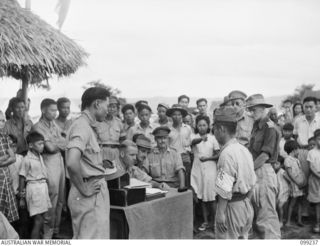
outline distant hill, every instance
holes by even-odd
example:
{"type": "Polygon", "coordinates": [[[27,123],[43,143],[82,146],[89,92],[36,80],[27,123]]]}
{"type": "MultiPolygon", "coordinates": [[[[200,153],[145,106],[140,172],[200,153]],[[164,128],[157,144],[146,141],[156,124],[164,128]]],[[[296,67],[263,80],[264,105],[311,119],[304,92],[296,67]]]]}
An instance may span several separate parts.
{"type": "MultiPolygon", "coordinates": [[[[173,97],[146,97],[144,98],[127,98],[127,102],[133,104],[139,100],[147,100],[153,111],[155,114],[157,105],[161,102],[166,103],[170,105],[177,103],[177,98],[173,97]]],[[[30,116],[34,119],[39,118],[40,114],[40,104],[43,98],[41,97],[33,97],[31,100],[30,116]]],[[[277,96],[265,98],[267,102],[272,104],[279,108],[281,104],[281,101],[287,96],[277,96]]],[[[80,112],[80,107],[81,101],[77,98],[72,98],[71,109],[72,113],[76,113],[80,112]]],[[[5,111],[9,102],[9,98],[0,98],[0,110],[5,111]]],[[[209,105],[218,105],[222,102],[222,98],[207,98],[209,105]]],[[[194,98],[190,98],[190,106],[195,106],[197,98],[193,97],[194,98]]],[[[59,96],[53,97],[55,100],[59,98],[59,96]]]]}

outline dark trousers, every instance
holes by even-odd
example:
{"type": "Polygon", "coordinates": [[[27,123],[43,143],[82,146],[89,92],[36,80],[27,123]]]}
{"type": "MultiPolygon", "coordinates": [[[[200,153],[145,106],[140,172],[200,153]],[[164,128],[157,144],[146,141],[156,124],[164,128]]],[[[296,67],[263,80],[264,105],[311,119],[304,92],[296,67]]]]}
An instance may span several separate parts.
{"type": "Polygon", "coordinates": [[[189,152],[185,152],[187,153],[182,153],[181,156],[186,173],[185,181],[185,185],[188,189],[189,188],[191,187],[190,180],[192,166],[191,157],[189,152]]]}

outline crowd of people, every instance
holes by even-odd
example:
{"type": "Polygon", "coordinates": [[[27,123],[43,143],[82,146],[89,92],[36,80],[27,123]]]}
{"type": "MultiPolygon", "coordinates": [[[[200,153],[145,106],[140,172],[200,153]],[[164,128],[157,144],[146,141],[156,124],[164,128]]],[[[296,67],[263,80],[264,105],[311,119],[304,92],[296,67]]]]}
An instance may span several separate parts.
{"type": "Polygon", "coordinates": [[[153,112],[147,101],[141,100],[133,104],[120,105],[119,100],[101,87],[93,87],[86,90],[81,97],[81,115],[75,119],[69,119],[71,101],[67,98],[60,98],[56,101],[49,98],[43,99],[40,106],[41,116],[38,122],[32,122],[28,114],[30,99],[26,103],[19,94],[11,99],[5,114],[0,111],[0,238],[15,238],[50,239],[59,238],[62,210],[70,211],[74,239],[108,239],[110,228],[110,204],[107,180],[120,173],[128,173],[130,177],[149,183],[153,187],[165,190],[176,189],[180,192],[192,190],[194,196],[193,204],[200,204],[203,223],[194,230],[203,231],[213,228],[217,239],[246,239],[250,237],[264,239],[281,239],[281,227],[293,225],[304,226],[304,218],[315,214],[313,231],[320,234],[320,98],[307,97],[294,104],[289,99],[283,102],[284,114],[278,114],[277,109],[267,103],[262,94],[247,95],[240,91],[231,91],[213,112],[208,112],[208,101],[204,98],[197,99],[195,108],[190,107],[190,98],[185,95],[179,97],[176,104],[170,106],[163,102],[158,103],[156,120],[151,120],[153,112]],[[296,214],[296,220],[291,219],[296,214]]]}

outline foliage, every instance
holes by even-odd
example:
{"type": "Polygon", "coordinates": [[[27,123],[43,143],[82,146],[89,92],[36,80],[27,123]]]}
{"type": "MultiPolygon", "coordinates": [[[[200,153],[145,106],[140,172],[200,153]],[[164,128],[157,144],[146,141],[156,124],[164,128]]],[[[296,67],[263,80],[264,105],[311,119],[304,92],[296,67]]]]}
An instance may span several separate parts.
{"type": "Polygon", "coordinates": [[[126,99],[121,97],[120,98],[121,91],[118,89],[111,86],[105,84],[99,79],[97,80],[91,81],[87,83],[86,84],[86,85],[82,87],[84,90],[91,87],[100,87],[105,89],[109,91],[111,96],[117,97],[117,98],[119,101],[121,106],[125,105],[126,103],[126,99]]]}
{"type": "Polygon", "coordinates": [[[292,95],[290,95],[283,100],[282,105],[285,100],[290,100],[294,103],[293,104],[298,102],[302,102],[304,98],[308,93],[312,92],[315,85],[313,84],[302,84],[301,86],[297,87],[292,95]]]}

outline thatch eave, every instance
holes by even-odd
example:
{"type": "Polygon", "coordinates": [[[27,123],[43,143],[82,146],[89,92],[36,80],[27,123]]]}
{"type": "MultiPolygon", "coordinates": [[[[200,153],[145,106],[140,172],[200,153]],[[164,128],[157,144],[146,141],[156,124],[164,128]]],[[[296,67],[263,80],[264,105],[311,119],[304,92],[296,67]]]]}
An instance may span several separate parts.
{"type": "Polygon", "coordinates": [[[76,72],[79,67],[86,64],[84,60],[89,56],[85,51],[72,40],[59,31],[48,24],[30,11],[22,8],[15,0],[1,0],[0,9],[0,77],[6,76],[24,80],[27,77],[32,77],[31,83],[37,84],[55,74],[59,77],[68,76],[76,72]]]}

